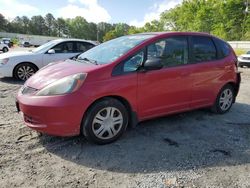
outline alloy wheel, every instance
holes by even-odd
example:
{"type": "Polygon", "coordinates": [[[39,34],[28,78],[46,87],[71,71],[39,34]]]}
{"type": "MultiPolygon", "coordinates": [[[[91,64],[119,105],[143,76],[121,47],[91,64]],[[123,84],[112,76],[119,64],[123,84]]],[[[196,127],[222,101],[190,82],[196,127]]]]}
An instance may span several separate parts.
{"type": "Polygon", "coordinates": [[[20,66],[17,71],[17,75],[19,79],[24,80],[26,80],[34,74],[35,74],[35,72],[34,68],[28,65],[22,65],[24,66],[20,66]]]}
{"type": "Polygon", "coordinates": [[[232,90],[227,88],[228,89],[226,89],[221,93],[219,101],[219,105],[222,111],[226,111],[231,107],[233,100],[233,95],[232,90]]]}

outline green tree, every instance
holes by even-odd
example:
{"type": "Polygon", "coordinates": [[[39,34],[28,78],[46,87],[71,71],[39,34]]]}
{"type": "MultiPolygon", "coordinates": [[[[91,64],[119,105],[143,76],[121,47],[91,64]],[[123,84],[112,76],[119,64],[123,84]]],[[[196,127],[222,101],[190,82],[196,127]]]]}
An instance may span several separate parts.
{"type": "Polygon", "coordinates": [[[81,16],[77,16],[76,18],[69,20],[68,19],[69,31],[71,37],[78,38],[87,39],[88,26],[88,22],[82,17],[81,16]]]}
{"type": "Polygon", "coordinates": [[[58,37],[67,37],[69,34],[69,30],[68,21],[64,20],[66,19],[61,18],[57,18],[55,26],[56,26],[56,32],[58,37]]]}
{"type": "Polygon", "coordinates": [[[49,14],[46,14],[44,20],[45,20],[45,24],[47,28],[46,34],[50,36],[55,36],[56,34],[56,19],[54,17],[51,13],[47,13],[49,14]]]}
{"type": "Polygon", "coordinates": [[[0,13],[0,31],[6,31],[7,23],[7,21],[4,16],[0,13]]]}
{"type": "Polygon", "coordinates": [[[110,32],[107,32],[103,38],[103,41],[107,41],[112,39],[115,38],[128,34],[130,27],[129,25],[122,23],[118,23],[120,24],[116,24],[114,29],[109,31],[110,32]]]}
{"type": "Polygon", "coordinates": [[[244,10],[245,8],[242,0],[225,0],[221,1],[215,0],[184,0],[181,5],[169,10],[162,13],[160,21],[162,23],[164,30],[187,31],[195,31],[211,33],[227,40],[237,40],[244,39],[248,32],[247,28],[249,28],[248,15],[246,17],[244,14],[244,10]]]}
{"type": "Polygon", "coordinates": [[[40,15],[36,16],[31,17],[30,24],[29,26],[31,34],[40,35],[44,35],[46,33],[47,29],[47,27],[46,27],[44,18],[40,15]]]}

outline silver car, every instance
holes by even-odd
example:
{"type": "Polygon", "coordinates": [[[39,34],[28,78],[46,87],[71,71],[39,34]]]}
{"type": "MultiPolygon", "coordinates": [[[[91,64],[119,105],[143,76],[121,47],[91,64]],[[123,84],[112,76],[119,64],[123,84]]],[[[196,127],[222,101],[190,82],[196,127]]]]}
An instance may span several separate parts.
{"type": "Polygon", "coordinates": [[[26,80],[41,68],[47,65],[52,62],[58,61],[62,61],[73,57],[88,50],[89,49],[97,45],[97,43],[92,41],[83,40],[75,39],[58,39],[49,42],[39,47],[27,52],[14,52],[10,53],[0,54],[0,75],[6,77],[14,77],[21,80],[26,80]]]}
{"type": "Polygon", "coordinates": [[[244,66],[250,67],[250,51],[246,52],[248,53],[239,56],[238,59],[238,63],[240,64],[237,64],[241,67],[245,67],[244,66]]]}

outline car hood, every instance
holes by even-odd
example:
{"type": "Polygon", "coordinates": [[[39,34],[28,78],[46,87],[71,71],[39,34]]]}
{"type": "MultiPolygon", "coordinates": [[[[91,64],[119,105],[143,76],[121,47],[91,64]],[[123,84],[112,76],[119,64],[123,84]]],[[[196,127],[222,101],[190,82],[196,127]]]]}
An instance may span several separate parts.
{"type": "Polygon", "coordinates": [[[250,54],[243,54],[239,57],[250,57],[250,54]]]}
{"type": "Polygon", "coordinates": [[[96,69],[101,65],[97,65],[86,63],[81,63],[76,61],[70,60],[65,60],[67,61],[62,61],[54,63],[51,63],[45,67],[39,70],[39,71],[26,81],[25,85],[37,89],[41,89],[50,84],[64,77],[79,73],[87,73],[91,71],[92,70],[96,69]]]}
{"type": "Polygon", "coordinates": [[[0,54],[0,59],[7,58],[15,57],[22,56],[31,55],[35,54],[29,51],[24,51],[22,52],[11,52],[0,54]]]}

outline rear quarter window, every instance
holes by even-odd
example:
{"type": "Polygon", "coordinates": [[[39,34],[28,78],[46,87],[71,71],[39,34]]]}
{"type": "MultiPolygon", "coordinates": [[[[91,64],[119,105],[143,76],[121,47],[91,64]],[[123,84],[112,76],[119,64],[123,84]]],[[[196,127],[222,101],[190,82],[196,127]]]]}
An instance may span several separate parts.
{"type": "Polygon", "coordinates": [[[215,42],[218,53],[218,55],[217,55],[219,59],[226,57],[230,54],[230,50],[231,48],[228,43],[225,42],[219,39],[215,38],[213,38],[214,42],[215,42]]]}

